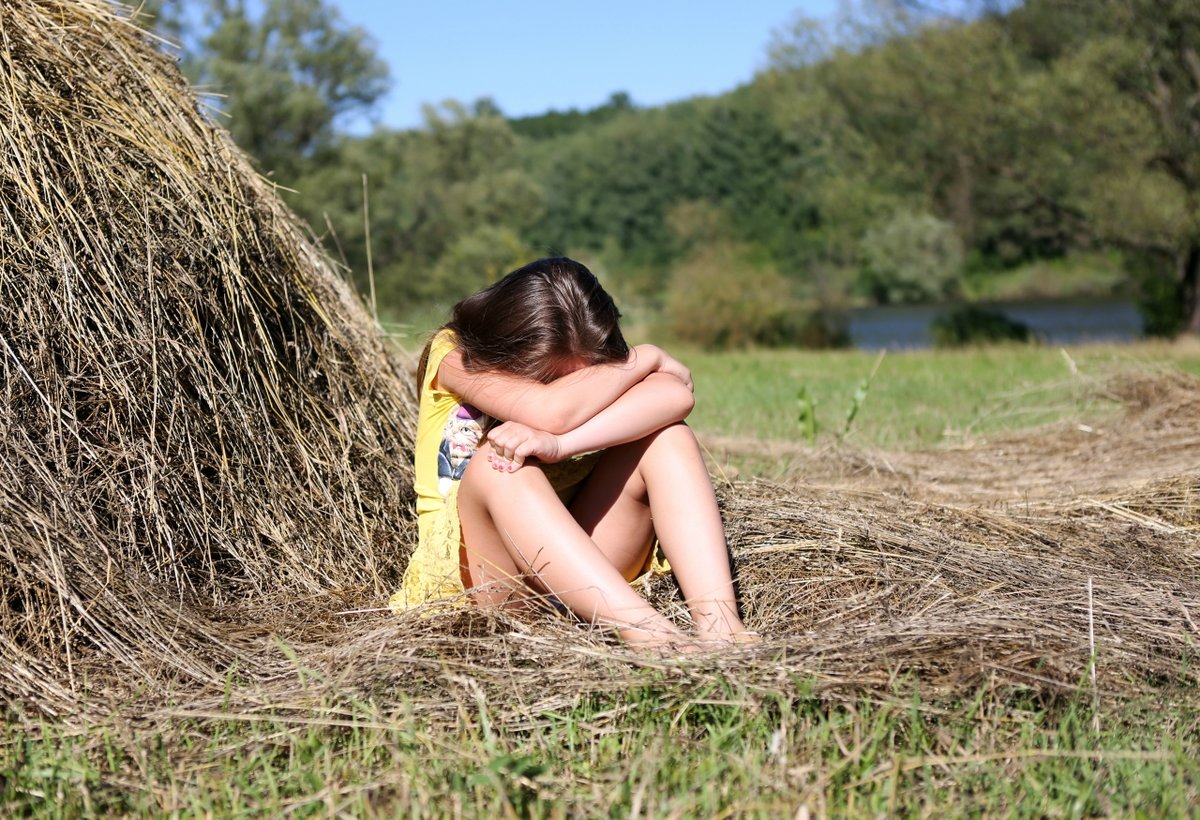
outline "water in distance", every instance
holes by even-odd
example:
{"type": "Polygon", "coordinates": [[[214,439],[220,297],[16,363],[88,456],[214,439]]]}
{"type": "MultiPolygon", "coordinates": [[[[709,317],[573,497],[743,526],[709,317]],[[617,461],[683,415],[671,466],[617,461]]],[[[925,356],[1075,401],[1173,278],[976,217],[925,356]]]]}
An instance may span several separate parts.
{"type": "MultiPolygon", "coordinates": [[[[1110,300],[1072,300],[1051,302],[1017,302],[993,303],[985,306],[999,311],[1010,318],[1025,323],[1041,342],[1051,344],[1073,344],[1091,342],[1123,343],[1133,341],[1142,337],[1142,320],[1133,302],[1110,300]]],[[[955,305],[892,305],[853,309],[845,313],[852,345],[865,350],[920,348],[932,346],[930,324],[937,316],[954,309],[955,305]]]]}

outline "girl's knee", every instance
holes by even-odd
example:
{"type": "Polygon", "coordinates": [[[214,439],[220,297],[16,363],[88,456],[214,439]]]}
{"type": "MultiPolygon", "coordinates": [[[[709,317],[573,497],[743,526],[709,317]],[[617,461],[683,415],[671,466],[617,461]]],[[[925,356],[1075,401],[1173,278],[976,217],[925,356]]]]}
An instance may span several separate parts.
{"type": "Polygon", "coordinates": [[[695,442],[695,437],[694,433],[688,424],[684,421],[680,421],[667,426],[661,430],[661,434],[675,440],[677,439],[689,442],[695,442]]]}
{"type": "Polygon", "coordinates": [[[690,427],[685,422],[677,422],[659,429],[638,440],[614,448],[610,448],[610,452],[620,452],[636,460],[640,460],[649,452],[659,449],[678,447],[696,447],[696,439],[690,427]]]}
{"type": "Polygon", "coordinates": [[[459,498],[471,498],[490,495],[496,491],[496,472],[491,466],[488,459],[489,450],[486,444],[481,446],[472,458],[462,475],[459,491],[459,498]]]}
{"type": "Polygon", "coordinates": [[[470,502],[482,502],[489,505],[523,492],[535,491],[543,485],[549,490],[549,483],[542,471],[534,464],[526,465],[512,473],[494,469],[489,461],[490,447],[484,442],[473,456],[462,477],[459,492],[460,500],[466,499],[470,502]]]}
{"type": "Polygon", "coordinates": [[[698,449],[698,442],[692,429],[685,422],[677,422],[661,429],[654,434],[650,443],[650,450],[661,449],[681,450],[690,452],[698,449]]]}

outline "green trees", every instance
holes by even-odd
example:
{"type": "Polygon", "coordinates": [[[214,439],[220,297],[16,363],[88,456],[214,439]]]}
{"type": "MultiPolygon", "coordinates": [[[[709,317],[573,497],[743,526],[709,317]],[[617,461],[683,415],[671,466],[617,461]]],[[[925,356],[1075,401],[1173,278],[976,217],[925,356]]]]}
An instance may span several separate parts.
{"type": "Polygon", "coordinates": [[[557,140],[524,146],[531,173],[542,182],[546,197],[545,217],[534,232],[537,244],[566,251],[603,253],[622,280],[619,285],[636,297],[661,302],[673,266],[690,254],[691,248],[670,225],[670,214],[683,204],[703,202],[720,214],[732,240],[752,247],[764,259],[785,260],[801,239],[798,229],[806,217],[802,199],[793,196],[786,177],[799,154],[770,112],[747,91],[712,100],[695,100],[648,111],[629,111],[557,140]]]}
{"type": "Polygon", "coordinates": [[[902,15],[878,17],[863,35],[837,45],[810,21],[799,21],[775,40],[772,69],[759,83],[773,88],[773,106],[815,148],[829,174],[806,172],[822,237],[843,237],[826,246],[826,258],[859,270],[875,298],[930,298],[942,289],[936,264],[914,269],[902,294],[881,285],[879,243],[899,238],[891,214],[925,212],[953,226],[975,277],[1030,260],[1053,258],[1104,246],[1124,249],[1132,277],[1141,279],[1145,294],[1166,294],[1168,304],[1156,306],[1151,327],[1200,329],[1200,193],[1200,58],[1200,6],[1183,0],[1121,0],[1091,5],[1032,0],[974,11],[947,24],[902,15]],[[812,134],[838,135],[823,142],[812,134]]]}
{"type": "Polygon", "coordinates": [[[868,231],[862,241],[864,263],[862,278],[865,288],[878,304],[939,301],[958,295],[963,257],[962,243],[952,225],[929,214],[901,210],[893,215],[890,220],[868,231]]]}
{"type": "Polygon", "coordinates": [[[1150,137],[1144,150],[1133,157],[1140,167],[1123,169],[1143,178],[1135,182],[1143,195],[1129,204],[1145,204],[1159,217],[1150,226],[1112,201],[1119,216],[1108,223],[1110,236],[1133,246],[1158,263],[1159,273],[1174,280],[1175,324],[1191,333],[1200,333],[1200,95],[1200,6],[1187,0],[1113,0],[1104,4],[1103,22],[1115,41],[1111,76],[1119,93],[1141,106],[1150,137]]]}
{"type": "Polygon", "coordinates": [[[285,194],[365,290],[369,256],[379,300],[392,309],[455,299],[532,256],[558,252],[588,257],[623,301],[664,314],[675,333],[711,345],[796,337],[808,312],[863,301],[925,301],[989,290],[988,279],[1045,261],[1119,256],[1154,308],[1152,326],[1161,331],[1200,327],[1200,8],[1188,0],[1101,0],[1095,4],[994,0],[868,4],[833,28],[800,19],[778,32],[770,48],[770,66],[747,85],[720,96],[646,109],[621,92],[591,111],[553,112],[509,121],[491,100],[429,108],[422,128],[349,136],[340,126],[369,109],[387,83],[367,35],[341,20],[328,0],[203,0],[199,16],[182,0],[155,0],[147,5],[185,42],[185,62],[203,87],[218,94],[234,136],[257,157],[263,170],[296,192],[285,194]],[[700,312],[740,304],[702,340],[695,337],[700,312]]]}
{"type": "Polygon", "coordinates": [[[167,29],[177,29],[184,38],[184,68],[195,85],[216,95],[211,103],[226,116],[223,122],[240,146],[258,161],[261,168],[287,186],[302,169],[306,161],[330,144],[342,119],[368,110],[388,88],[388,68],[376,55],[373,42],[363,28],[346,24],[332,4],[321,0],[265,0],[251,5],[244,0],[203,0],[200,18],[184,18],[182,3],[168,1],[163,10],[167,29]]]}
{"type": "Polygon", "coordinates": [[[440,108],[427,107],[423,129],[401,132],[379,130],[365,138],[344,138],[334,145],[332,159],[296,182],[295,205],[314,227],[326,227],[328,244],[338,249],[362,288],[367,286],[367,216],[369,212],[371,254],[379,296],[384,305],[396,308],[416,302],[436,302],[457,299],[534,255],[525,239],[542,213],[542,189],[520,165],[515,135],[501,115],[485,108],[473,111],[458,103],[449,103],[440,108]]]}
{"type": "Polygon", "coordinates": [[[532,172],[542,180],[547,199],[545,217],[538,226],[539,242],[561,249],[599,250],[607,245],[617,248],[631,264],[664,267],[673,254],[664,217],[673,203],[699,197],[695,147],[698,119],[694,105],[680,107],[624,113],[590,129],[575,132],[553,143],[531,146],[527,154],[532,172]]]}

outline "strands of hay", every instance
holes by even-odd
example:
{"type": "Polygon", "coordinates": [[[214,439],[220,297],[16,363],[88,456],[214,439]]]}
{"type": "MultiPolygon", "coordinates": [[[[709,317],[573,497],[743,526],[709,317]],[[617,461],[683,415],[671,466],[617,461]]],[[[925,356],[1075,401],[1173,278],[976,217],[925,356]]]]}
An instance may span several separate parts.
{"type": "Polygon", "coordinates": [[[1102,492],[1114,486],[1129,486],[1200,468],[1200,410],[1197,378],[1176,372],[1154,374],[1125,373],[1085,388],[1123,408],[1124,412],[1089,423],[1065,422],[1041,429],[988,438],[984,445],[972,444],[908,454],[859,454],[859,482],[867,478],[878,487],[954,504],[1010,503],[1034,499],[1061,500],[1102,492]]]}
{"type": "MultiPolygon", "coordinates": [[[[1194,379],[1143,379],[1118,395],[1130,408],[1116,435],[1070,438],[1058,429],[913,456],[855,455],[863,480],[846,470],[835,488],[746,483],[723,487],[721,497],[748,622],[765,635],[763,644],[694,659],[638,655],[567,619],[548,614],[459,609],[394,618],[378,609],[411,547],[411,393],[361,311],[265,184],[196,107],[174,67],[101,0],[11,0],[0,9],[0,477],[0,696],[16,719],[33,712],[87,720],[114,708],[167,722],[182,716],[318,715],[366,702],[384,714],[401,696],[418,719],[451,723],[478,709],[519,729],[591,693],[643,687],[732,685],[744,693],[845,698],[917,681],[928,697],[961,695],[984,684],[1051,695],[1074,694],[1093,668],[1104,699],[1200,683],[1198,667],[1181,662],[1200,638],[1200,474],[1185,451],[1199,426],[1200,386],[1194,379]]],[[[673,582],[659,578],[646,589],[655,604],[685,620],[673,582]]]]}
{"type": "Polygon", "coordinates": [[[103,0],[7,0],[0,8],[0,585],[0,690],[7,699],[27,698],[52,711],[73,709],[96,679],[90,666],[117,664],[126,680],[155,689],[170,677],[216,680],[241,650],[237,636],[220,630],[244,606],[304,601],[307,609],[380,594],[393,586],[410,540],[412,396],[359,307],[292,217],[224,134],[205,119],[173,63],[103,0]]]}
{"type": "MultiPolygon", "coordinates": [[[[870,492],[798,491],[764,483],[739,484],[721,494],[748,622],[764,634],[764,643],[696,658],[655,657],[614,646],[601,635],[553,614],[495,612],[469,608],[401,619],[398,623],[360,613],[281,634],[289,647],[261,660],[273,673],[269,684],[195,698],[187,709],[146,707],[147,712],[170,717],[333,715],[353,702],[378,704],[384,713],[399,699],[424,723],[454,725],[465,711],[516,727],[536,726],[545,713],[566,710],[586,696],[652,687],[673,701],[724,683],[743,695],[851,701],[861,696],[894,697],[919,684],[925,700],[969,700],[978,690],[1025,691],[1049,700],[1079,698],[1095,669],[1097,698],[1111,706],[1150,692],[1180,691],[1200,685],[1200,670],[1186,662],[1200,642],[1200,475],[1197,471],[1099,501],[1013,509],[955,508],[870,492]]],[[[647,591],[656,605],[685,619],[674,583],[660,578],[647,591]]]]}
{"type": "MultiPolygon", "coordinates": [[[[548,713],[568,710],[583,698],[651,687],[673,704],[726,684],[742,698],[821,698],[832,701],[895,696],[918,684],[926,701],[970,700],[982,688],[1001,693],[1018,690],[1046,699],[1092,697],[1109,706],[1151,693],[1195,691],[1200,671],[1189,661],[1200,641],[1200,471],[1194,470],[1093,495],[1008,504],[946,504],[872,490],[795,488],[755,481],[722,487],[721,498],[748,622],[764,634],[764,643],[697,658],[655,657],[614,646],[604,636],[554,614],[498,612],[470,608],[402,618],[354,611],[275,630],[281,644],[259,655],[263,683],[193,698],[187,709],[146,702],[143,711],[164,721],[206,717],[357,719],[354,704],[374,703],[384,721],[397,701],[424,724],[452,726],[466,714],[482,714],[517,729],[539,727],[548,713]]],[[[656,605],[685,621],[676,586],[668,579],[656,579],[646,589],[656,605]]],[[[1200,402],[1200,382],[1174,379],[1159,384],[1188,405],[1200,402]]],[[[1126,430],[1157,422],[1159,407],[1134,407],[1124,417],[1126,430]]],[[[1006,439],[976,447],[992,454],[1012,444],[1006,439]]],[[[1122,456],[1134,452],[1113,438],[1122,456]]]]}

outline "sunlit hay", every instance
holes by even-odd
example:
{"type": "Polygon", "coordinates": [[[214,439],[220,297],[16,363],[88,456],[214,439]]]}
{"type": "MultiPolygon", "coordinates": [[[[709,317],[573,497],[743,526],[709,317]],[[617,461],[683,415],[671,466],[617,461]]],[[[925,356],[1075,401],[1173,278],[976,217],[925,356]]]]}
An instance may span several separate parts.
{"type": "MultiPolygon", "coordinates": [[[[697,657],[674,657],[636,651],[569,619],[533,612],[486,611],[470,607],[395,620],[369,613],[348,613],[322,627],[293,632],[306,678],[296,676],[297,659],[277,656],[272,686],[247,690],[240,705],[223,692],[197,701],[197,709],[259,712],[272,701],[301,709],[354,695],[384,708],[401,701],[427,721],[451,723],[470,713],[522,727],[593,694],[614,698],[647,686],[663,689],[666,700],[701,696],[716,686],[759,695],[850,700],[864,695],[901,698],[916,685],[926,700],[953,702],[980,692],[1023,692],[1037,698],[1116,705],[1152,692],[1191,690],[1200,684],[1200,668],[1193,662],[1200,633],[1200,471],[1194,469],[1081,495],[1002,504],[937,502],[871,489],[786,487],[761,481],[722,485],[720,495],[748,624],[763,634],[763,644],[697,657]],[[1097,700],[1088,683],[1094,656],[1097,700]]],[[[687,625],[675,583],[660,577],[646,590],[652,602],[687,625]]],[[[1170,379],[1170,395],[1184,403],[1200,401],[1200,382],[1170,379]]],[[[1139,454],[1130,440],[1111,438],[1121,458],[1154,459],[1153,437],[1139,454]]],[[[1125,428],[1137,429],[1146,410],[1135,403],[1124,417],[1125,428]]],[[[996,459],[1011,441],[976,444],[996,459]]]]}
{"type": "MultiPolygon", "coordinates": [[[[849,703],[862,697],[906,699],[917,686],[925,703],[961,703],[985,691],[1000,700],[1017,693],[1044,703],[1080,701],[1115,707],[1152,693],[1196,692],[1200,671],[1194,661],[1200,629],[1200,472],[1192,471],[1082,497],[1016,505],[950,505],[872,491],[801,489],[754,481],[721,488],[721,498],[747,620],[763,637],[763,643],[693,657],[634,650],[583,624],[547,613],[460,608],[394,618],[378,613],[350,612],[282,634],[292,649],[261,656],[263,683],[196,696],[189,708],[159,707],[161,717],[319,713],[370,704],[384,715],[401,708],[425,724],[451,727],[473,715],[518,729],[536,725],[594,695],[617,702],[649,688],[680,709],[692,698],[731,697],[766,703],[802,697],[849,703]]],[[[661,577],[646,590],[653,603],[687,625],[675,583],[661,577]]]]}
{"type": "Polygon", "coordinates": [[[0,7],[0,584],[0,696],[59,712],[104,694],[106,670],[129,685],[157,692],[170,680],[218,681],[249,644],[238,624],[246,607],[301,617],[352,601],[372,600],[393,587],[411,541],[411,393],[359,305],[291,216],[226,136],[203,116],[172,60],[104,0],[6,0],[0,7]]]}
{"type": "MultiPolygon", "coordinates": [[[[906,699],[917,686],[925,704],[963,702],[985,689],[1003,700],[1004,693],[1024,692],[1043,702],[1093,700],[1087,680],[1093,651],[1088,638],[1089,609],[1096,623],[1097,697],[1102,706],[1114,707],[1153,692],[1194,691],[1200,680],[1188,657],[1194,655],[1200,596],[1184,550],[1196,548],[1196,539],[1168,541],[1166,557],[1154,555],[1155,538],[1140,538],[1134,576],[1128,572],[1115,545],[1096,548],[1033,529],[1025,536],[1047,540],[1036,546],[1013,540],[1013,522],[968,520],[946,511],[921,525],[909,520],[875,533],[862,515],[842,508],[843,518],[867,526],[849,535],[829,531],[828,522],[846,502],[887,515],[896,511],[867,499],[835,495],[754,523],[757,534],[739,533],[738,562],[751,625],[764,631],[764,643],[701,656],[673,657],[618,646],[604,636],[563,618],[468,608],[394,622],[359,618],[292,646],[294,654],[262,659],[268,682],[191,698],[187,707],[160,705],[153,713],[174,719],[190,717],[285,715],[350,716],[365,703],[382,715],[402,714],[424,725],[450,729],[464,721],[486,720],[519,731],[562,714],[594,695],[616,704],[648,688],[660,693],[665,708],[684,708],[690,700],[729,697],[770,704],[804,697],[847,703],[862,697],[906,699]],[[1089,605],[1088,579],[1095,590],[1089,605]]],[[[730,507],[738,515],[787,505],[777,494],[770,492],[730,507]]],[[[678,603],[665,587],[659,605],[678,603]]]]}
{"type": "Polygon", "coordinates": [[[986,446],[971,445],[941,449],[890,459],[897,472],[906,473],[908,491],[955,503],[1013,503],[1039,499],[1060,501],[1104,491],[1114,486],[1132,486],[1200,468],[1200,379],[1179,372],[1158,374],[1127,372],[1093,387],[1094,391],[1125,409],[1116,415],[1063,422],[1040,429],[988,438],[986,446]]]}

